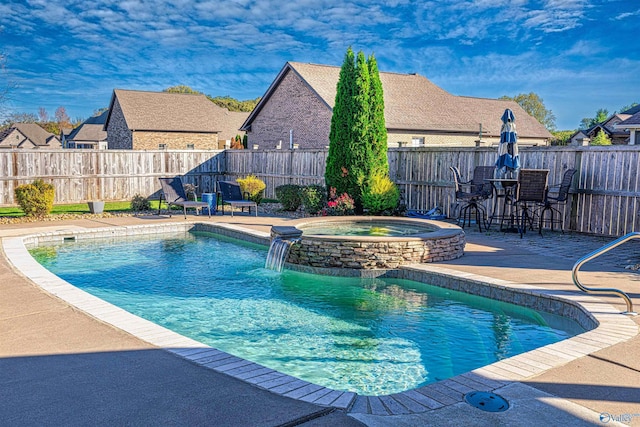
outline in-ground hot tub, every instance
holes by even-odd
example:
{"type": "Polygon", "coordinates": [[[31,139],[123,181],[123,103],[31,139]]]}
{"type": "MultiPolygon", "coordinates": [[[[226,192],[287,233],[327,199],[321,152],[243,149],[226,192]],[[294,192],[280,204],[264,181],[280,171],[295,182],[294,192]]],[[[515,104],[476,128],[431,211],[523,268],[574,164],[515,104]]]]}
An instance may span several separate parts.
{"type": "Polygon", "coordinates": [[[322,268],[373,269],[396,269],[399,265],[450,260],[461,257],[464,251],[465,241],[464,231],[458,226],[438,221],[398,217],[344,216],[346,217],[325,217],[299,220],[290,224],[302,232],[301,240],[292,246],[287,263],[322,268]]]}

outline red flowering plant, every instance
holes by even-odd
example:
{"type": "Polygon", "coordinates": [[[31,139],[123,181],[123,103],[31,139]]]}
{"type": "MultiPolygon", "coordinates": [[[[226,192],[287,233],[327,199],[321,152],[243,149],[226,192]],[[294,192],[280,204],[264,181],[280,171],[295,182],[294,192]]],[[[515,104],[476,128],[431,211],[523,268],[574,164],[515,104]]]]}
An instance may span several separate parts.
{"type": "Polygon", "coordinates": [[[335,216],[350,215],[354,215],[355,204],[353,199],[346,193],[336,197],[336,189],[332,187],[329,193],[329,199],[323,213],[326,215],[335,216]]]}

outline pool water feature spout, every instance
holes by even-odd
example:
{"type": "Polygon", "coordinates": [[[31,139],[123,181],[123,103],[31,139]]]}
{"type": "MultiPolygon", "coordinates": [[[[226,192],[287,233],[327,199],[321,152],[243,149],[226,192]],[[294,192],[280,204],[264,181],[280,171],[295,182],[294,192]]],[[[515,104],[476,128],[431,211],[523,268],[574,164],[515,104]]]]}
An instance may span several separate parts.
{"type": "Polygon", "coordinates": [[[278,226],[273,226],[271,230],[271,244],[267,256],[265,264],[265,268],[280,272],[282,269],[289,253],[292,245],[301,241],[302,231],[294,227],[278,226]]]}

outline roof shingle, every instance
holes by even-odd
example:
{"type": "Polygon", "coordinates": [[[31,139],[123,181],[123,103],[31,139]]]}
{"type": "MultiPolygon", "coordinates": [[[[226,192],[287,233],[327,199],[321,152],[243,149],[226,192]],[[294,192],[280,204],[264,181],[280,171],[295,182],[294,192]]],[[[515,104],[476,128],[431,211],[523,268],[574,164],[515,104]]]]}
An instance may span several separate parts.
{"type": "MultiPolygon", "coordinates": [[[[529,115],[514,101],[456,96],[442,89],[421,75],[380,72],[380,78],[383,86],[384,96],[386,125],[388,129],[457,132],[478,132],[481,124],[483,135],[499,136],[502,123],[501,118],[505,109],[509,108],[514,112],[519,136],[535,138],[552,138],[550,132],[534,118],[529,115]]],[[[279,76],[283,76],[288,68],[298,74],[308,85],[326,103],[329,108],[333,108],[340,68],[333,66],[293,62],[288,62],[279,76]]],[[[278,84],[274,82],[261,102],[266,102],[270,93],[278,84]]],[[[245,128],[254,114],[253,113],[245,124],[245,128]]]]}
{"type": "Polygon", "coordinates": [[[36,123],[15,123],[3,132],[0,136],[0,141],[14,129],[18,130],[33,143],[38,146],[45,147],[52,141],[50,137],[55,137],[55,141],[60,142],[52,133],[48,132],[36,123]]]}
{"type": "Polygon", "coordinates": [[[114,97],[118,100],[129,129],[139,131],[172,131],[185,132],[212,133],[220,131],[220,119],[224,118],[227,111],[211,102],[205,95],[197,94],[185,94],[162,92],[152,92],[114,89],[114,97]]]}

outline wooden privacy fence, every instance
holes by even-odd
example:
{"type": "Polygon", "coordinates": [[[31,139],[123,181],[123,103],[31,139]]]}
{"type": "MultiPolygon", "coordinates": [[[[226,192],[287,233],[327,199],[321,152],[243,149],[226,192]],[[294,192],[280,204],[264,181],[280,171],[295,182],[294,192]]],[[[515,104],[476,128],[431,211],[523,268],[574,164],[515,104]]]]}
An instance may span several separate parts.
{"type": "MultiPolygon", "coordinates": [[[[640,206],[640,146],[611,146],[607,147],[521,147],[520,152],[522,167],[532,169],[549,169],[549,185],[559,184],[565,171],[570,168],[577,169],[568,203],[561,207],[565,229],[580,232],[616,236],[640,230],[640,221],[638,213],[640,206]]],[[[470,179],[475,166],[494,165],[497,155],[497,147],[458,148],[454,147],[426,147],[422,148],[391,148],[388,152],[390,176],[401,190],[404,202],[409,209],[426,210],[439,206],[450,216],[455,201],[452,176],[448,166],[458,166],[463,176],[470,179]]],[[[309,150],[231,150],[226,152],[227,178],[233,179],[252,173],[267,183],[265,197],[275,198],[274,187],[284,184],[324,184],[324,173],[327,149],[309,150]]],[[[489,210],[493,201],[486,201],[489,210]]]]}
{"type": "MultiPolygon", "coordinates": [[[[0,205],[14,205],[14,190],[16,186],[41,178],[56,186],[56,203],[72,203],[90,200],[129,200],[136,194],[156,198],[159,188],[158,177],[182,175],[185,182],[197,184],[199,193],[215,191],[215,182],[220,179],[234,179],[252,174],[266,182],[265,198],[275,198],[275,187],[284,184],[323,184],[327,149],[304,150],[148,151],[114,150],[14,150],[0,151],[0,205]]],[[[613,146],[606,147],[521,147],[520,154],[523,168],[549,169],[549,184],[560,183],[565,169],[577,168],[568,204],[562,209],[566,229],[580,232],[616,236],[640,230],[639,208],[640,196],[640,146],[613,146]]],[[[474,167],[480,165],[494,165],[497,149],[490,147],[465,148],[449,147],[425,147],[421,148],[393,148],[388,151],[391,178],[400,186],[404,202],[409,209],[426,210],[439,205],[448,215],[455,201],[449,166],[458,166],[463,176],[470,179],[474,167]]]]}
{"type": "Polygon", "coordinates": [[[14,190],[18,185],[30,183],[38,177],[55,185],[55,204],[73,203],[91,200],[131,200],[136,193],[149,198],[157,195],[160,187],[157,177],[181,175],[185,176],[185,182],[197,184],[199,192],[214,191],[217,178],[224,170],[225,154],[220,151],[197,151],[193,150],[177,151],[92,150],[1,150],[0,155],[0,205],[14,205],[14,190]]]}

